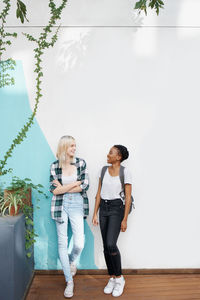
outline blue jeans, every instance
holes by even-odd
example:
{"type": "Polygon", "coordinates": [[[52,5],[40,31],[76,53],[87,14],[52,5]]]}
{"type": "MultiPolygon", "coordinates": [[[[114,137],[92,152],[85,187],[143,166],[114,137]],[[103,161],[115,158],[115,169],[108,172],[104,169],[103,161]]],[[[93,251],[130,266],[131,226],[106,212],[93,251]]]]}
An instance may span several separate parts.
{"type": "Polygon", "coordinates": [[[70,270],[70,263],[75,261],[81,252],[84,246],[84,230],[83,207],[83,199],[80,193],[65,193],[63,200],[63,207],[62,216],[64,223],[60,223],[56,222],[57,233],[58,239],[58,248],[59,256],[64,274],[66,282],[71,281],[72,277],[70,270]],[[67,234],[68,230],[68,219],[71,225],[73,236],[73,248],[70,255],[68,253],[68,238],[67,234]]]}

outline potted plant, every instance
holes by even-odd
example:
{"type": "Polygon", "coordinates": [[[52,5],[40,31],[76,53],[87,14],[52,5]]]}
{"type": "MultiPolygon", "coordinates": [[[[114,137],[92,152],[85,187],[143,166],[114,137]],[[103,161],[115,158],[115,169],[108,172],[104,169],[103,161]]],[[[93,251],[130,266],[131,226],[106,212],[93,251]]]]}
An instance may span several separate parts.
{"type": "MultiPolygon", "coordinates": [[[[11,178],[13,179],[12,180],[10,184],[4,191],[4,198],[6,199],[9,195],[13,194],[20,197],[23,203],[24,203],[30,206],[32,205],[31,196],[31,194],[32,188],[37,190],[39,187],[31,183],[31,181],[29,178],[21,179],[15,176],[11,178]]],[[[39,186],[41,187],[43,186],[39,186]]]]}
{"type": "Polygon", "coordinates": [[[7,197],[1,197],[0,200],[0,210],[2,214],[2,216],[5,216],[7,212],[10,216],[12,216],[17,215],[22,207],[23,207],[23,202],[20,196],[21,195],[10,193],[5,196],[7,197]]]}
{"type": "MultiPolygon", "coordinates": [[[[25,244],[26,252],[27,257],[31,257],[33,250],[33,245],[35,241],[35,237],[38,237],[34,230],[33,223],[33,207],[31,199],[32,190],[36,190],[37,194],[43,194],[47,199],[47,195],[43,192],[43,186],[40,184],[34,185],[30,178],[21,179],[17,176],[13,176],[11,182],[7,188],[3,190],[1,185],[0,200],[0,212],[3,217],[7,215],[12,216],[18,215],[19,213],[23,213],[25,218],[25,224],[26,234],[25,236],[26,240],[25,244]]],[[[36,204],[40,201],[39,198],[36,198],[36,204]]],[[[38,210],[39,208],[38,204],[36,207],[38,210]]]]}
{"type": "MultiPolygon", "coordinates": [[[[30,283],[33,277],[34,271],[33,246],[37,235],[34,230],[33,221],[33,205],[30,196],[32,190],[35,190],[37,195],[42,194],[47,197],[43,190],[43,186],[40,184],[35,185],[29,178],[21,179],[15,176],[12,179],[11,183],[5,189],[2,184],[0,187],[0,247],[1,251],[0,262],[1,267],[0,278],[0,287],[3,292],[2,297],[5,299],[19,300],[24,298],[27,287],[30,283]]],[[[36,199],[36,203],[40,200],[36,199]]]]}
{"type": "MultiPolygon", "coordinates": [[[[43,191],[43,187],[40,183],[36,185],[32,183],[31,179],[27,178],[21,179],[18,177],[13,175],[11,183],[9,185],[5,190],[4,188],[4,198],[5,198],[10,194],[12,194],[19,195],[24,204],[31,206],[32,204],[31,198],[32,192],[32,190],[35,190],[38,194],[42,194],[46,196],[46,195],[43,191]]],[[[36,199],[37,202],[39,202],[39,199],[36,199]]]]}

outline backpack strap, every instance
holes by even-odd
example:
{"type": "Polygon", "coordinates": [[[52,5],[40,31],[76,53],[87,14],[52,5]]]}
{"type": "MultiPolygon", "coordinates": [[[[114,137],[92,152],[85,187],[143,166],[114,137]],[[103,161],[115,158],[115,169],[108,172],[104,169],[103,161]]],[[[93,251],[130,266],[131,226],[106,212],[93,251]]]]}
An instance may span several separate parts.
{"type": "MultiPolygon", "coordinates": [[[[122,191],[124,194],[124,198],[125,196],[125,191],[124,176],[124,172],[125,168],[124,166],[120,166],[120,171],[119,175],[122,187],[122,191]]],[[[131,202],[129,214],[132,210],[133,207],[135,209],[134,199],[132,195],[131,196],[131,202]]]]}
{"type": "Polygon", "coordinates": [[[123,192],[125,188],[124,181],[124,171],[125,167],[121,165],[120,166],[120,170],[119,175],[122,187],[123,192]]]}
{"type": "Polygon", "coordinates": [[[108,166],[104,166],[101,171],[101,186],[103,181],[103,180],[105,173],[108,168],[108,166]]]}
{"type": "MultiPolygon", "coordinates": [[[[125,167],[121,165],[120,166],[120,170],[119,174],[120,180],[122,186],[122,190],[124,190],[125,187],[124,182],[124,171],[125,167]]],[[[109,166],[104,166],[101,171],[101,184],[102,184],[105,173],[107,171],[108,167],[109,166]]]]}

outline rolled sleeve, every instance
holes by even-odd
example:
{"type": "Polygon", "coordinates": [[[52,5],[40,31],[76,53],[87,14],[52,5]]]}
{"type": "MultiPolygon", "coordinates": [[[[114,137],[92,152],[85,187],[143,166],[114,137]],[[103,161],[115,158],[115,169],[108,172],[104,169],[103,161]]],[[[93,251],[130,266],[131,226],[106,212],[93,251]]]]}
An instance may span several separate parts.
{"type": "Polygon", "coordinates": [[[86,162],[84,160],[83,162],[83,166],[81,168],[81,182],[82,182],[80,186],[83,191],[87,191],[89,187],[89,178],[88,171],[86,166],[86,162]]]}

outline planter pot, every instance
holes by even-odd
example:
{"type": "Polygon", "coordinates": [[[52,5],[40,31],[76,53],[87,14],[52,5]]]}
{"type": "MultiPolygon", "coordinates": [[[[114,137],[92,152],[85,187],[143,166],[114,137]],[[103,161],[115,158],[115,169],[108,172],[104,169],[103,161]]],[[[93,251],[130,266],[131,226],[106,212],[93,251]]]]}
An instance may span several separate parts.
{"type": "MultiPolygon", "coordinates": [[[[30,187],[27,191],[26,197],[24,198],[22,198],[23,203],[24,203],[29,206],[33,205],[32,204],[31,197],[31,189],[30,187]]],[[[16,192],[16,190],[9,190],[5,189],[4,192],[4,198],[7,199],[5,198],[9,195],[7,194],[12,194],[16,192]]],[[[22,189],[19,189],[19,195],[21,190],[22,192],[22,189]]]]}
{"type": "Polygon", "coordinates": [[[25,225],[24,214],[19,214],[21,215],[11,217],[11,216],[4,217],[0,217],[0,278],[0,299],[4,300],[20,300],[24,299],[28,287],[31,281],[33,276],[34,267],[33,254],[31,258],[27,258],[26,254],[25,245],[25,225]]]}

